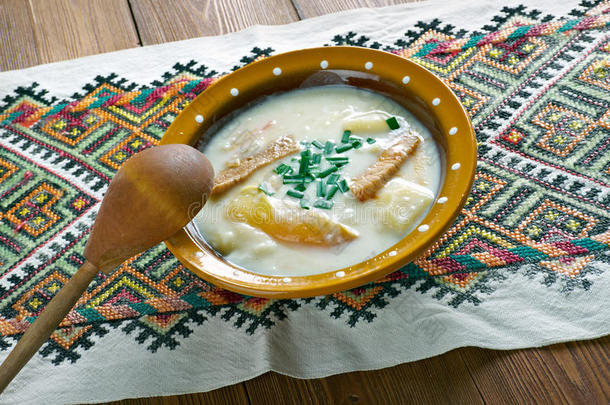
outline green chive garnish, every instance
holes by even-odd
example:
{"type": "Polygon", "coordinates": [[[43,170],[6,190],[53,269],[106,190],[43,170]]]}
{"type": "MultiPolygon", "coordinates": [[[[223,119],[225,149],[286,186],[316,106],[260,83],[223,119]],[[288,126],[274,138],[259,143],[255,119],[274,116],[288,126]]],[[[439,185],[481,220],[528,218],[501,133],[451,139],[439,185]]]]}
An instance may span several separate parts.
{"type": "Polygon", "coordinates": [[[333,203],[332,201],[324,200],[316,200],[313,205],[315,207],[325,209],[331,209],[333,205],[333,203]]]}
{"type": "Polygon", "coordinates": [[[351,131],[349,130],[345,130],[343,133],[341,140],[341,142],[345,144],[349,142],[350,134],[351,136],[351,131]]]}
{"type": "Polygon", "coordinates": [[[300,199],[304,197],[304,194],[301,192],[294,190],[289,190],[285,193],[288,195],[292,197],[300,199]]]}
{"type": "Polygon", "coordinates": [[[262,182],[258,187],[258,189],[264,193],[269,196],[271,196],[275,194],[274,192],[270,190],[269,184],[266,182],[262,182]]]}
{"type": "Polygon", "coordinates": [[[327,185],[334,184],[336,184],[337,180],[339,180],[340,176],[338,174],[332,173],[328,178],[326,182],[327,185]]]}
{"type": "Polygon", "coordinates": [[[324,154],[329,155],[327,154],[331,154],[334,148],[334,143],[331,141],[327,141],[324,148],[324,154]]]}
{"type": "Polygon", "coordinates": [[[349,191],[349,187],[346,180],[344,179],[342,179],[338,184],[338,186],[341,192],[344,193],[348,191],[349,191]]]}
{"type": "Polygon", "coordinates": [[[324,178],[329,175],[337,171],[338,169],[338,167],[337,166],[333,166],[321,172],[316,176],[319,178],[324,178]]]}
{"type": "Polygon", "coordinates": [[[354,149],[359,149],[363,144],[361,140],[354,140],[356,141],[352,141],[351,145],[352,145],[354,149]]]}
{"type": "Polygon", "coordinates": [[[349,162],[349,157],[343,156],[337,156],[333,157],[326,157],[326,160],[332,163],[339,162],[349,162]]]}
{"type": "Polygon", "coordinates": [[[283,163],[282,162],[275,170],[275,172],[280,175],[283,175],[292,172],[292,167],[283,163]]]}
{"type": "Polygon", "coordinates": [[[324,149],[324,145],[320,142],[318,140],[314,140],[313,142],[312,140],[312,145],[319,149],[324,149]]]}
{"type": "Polygon", "coordinates": [[[300,184],[304,182],[305,181],[303,178],[295,179],[284,177],[283,180],[283,184],[300,184]]]}
{"type": "Polygon", "coordinates": [[[295,188],[297,191],[301,191],[301,192],[305,191],[307,187],[305,183],[300,183],[302,184],[298,184],[295,188]]]}
{"type": "Polygon", "coordinates": [[[314,164],[319,164],[321,161],[322,155],[320,153],[316,153],[312,155],[311,163],[314,164]]]}
{"type": "Polygon", "coordinates": [[[363,138],[356,136],[350,136],[349,138],[349,142],[352,143],[357,141],[362,142],[363,138]]]}
{"type": "Polygon", "coordinates": [[[308,154],[304,154],[304,151],[301,155],[301,158],[299,168],[299,174],[306,174],[308,171],[310,157],[308,154]]]}
{"type": "Polygon", "coordinates": [[[400,126],[396,118],[397,117],[392,117],[388,119],[387,118],[386,122],[388,126],[391,130],[394,130],[400,128],[400,126]]]}
{"type": "Polygon", "coordinates": [[[331,200],[338,190],[338,186],[336,185],[331,185],[326,195],[326,199],[329,200],[331,200]]]}
{"type": "Polygon", "coordinates": [[[346,145],[338,146],[335,149],[335,151],[338,153],[342,153],[353,148],[353,145],[351,144],[344,144],[346,145]]]}
{"type": "Polygon", "coordinates": [[[309,201],[306,199],[302,198],[301,200],[300,198],[300,207],[304,209],[310,209],[311,206],[309,201]]]}
{"type": "Polygon", "coordinates": [[[373,144],[377,141],[374,138],[368,137],[366,140],[367,143],[369,144],[373,144]]]}
{"type": "Polygon", "coordinates": [[[325,191],[326,187],[322,181],[320,180],[315,181],[317,182],[316,195],[319,197],[325,197],[326,192],[325,191]]]}

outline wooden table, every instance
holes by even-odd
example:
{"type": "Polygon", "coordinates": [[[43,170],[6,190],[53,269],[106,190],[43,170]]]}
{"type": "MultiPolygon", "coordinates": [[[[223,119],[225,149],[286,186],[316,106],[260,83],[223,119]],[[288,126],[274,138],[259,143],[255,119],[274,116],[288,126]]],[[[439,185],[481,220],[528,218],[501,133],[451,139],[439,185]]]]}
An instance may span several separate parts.
{"type": "MultiPolygon", "coordinates": [[[[206,393],[169,397],[118,401],[113,404],[382,404],[435,403],[452,404],[541,403],[610,404],[610,336],[596,340],[558,344],[544,348],[509,351],[497,351],[475,348],[461,348],[433,358],[377,371],[348,373],[321,379],[297,380],[271,372],[252,380],[206,393]]],[[[127,48],[203,36],[221,34],[242,29],[254,24],[282,24],[350,8],[396,4],[405,0],[171,0],[1,0],[0,8],[0,70],[16,69],[39,64],[127,48]]]]}

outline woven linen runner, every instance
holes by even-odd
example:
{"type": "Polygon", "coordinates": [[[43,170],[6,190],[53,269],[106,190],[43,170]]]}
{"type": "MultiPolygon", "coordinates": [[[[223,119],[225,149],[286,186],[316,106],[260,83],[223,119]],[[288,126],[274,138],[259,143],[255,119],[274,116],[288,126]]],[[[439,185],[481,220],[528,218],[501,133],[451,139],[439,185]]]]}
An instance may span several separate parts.
{"type": "Polygon", "coordinates": [[[353,45],[384,50],[413,60],[440,76],[455,92],[471,116],[478,140],[479,163],[474,186],[463,212],[444,236],[421,257],[393,274],[359,288],[327,296],[294,300],[270,300],[237,295],[206,283],[185,269],[162,244],[128,261],[110,276],[98,276],[57,331],[0,398],[2,404],[99,402],[129,397],[166,395],[209,390],[248,379],[270,370],[306,379],[348,371],[380,368],[433,356],[464,345],[504,349],[538,346],[570,340],[595,338],[610,333],[610,186],[610,70],[609,1],[509,1],[429,2],[335,14],[283,26],[255,26],[238,33],[133,49],[0,74],[0,350],[2,360],[50,299],[83,262],[82,249],[109,180],[128,156],[156,144],[181,109],[218,77],[259,58],[294,49],[326,45],[353,45]]]}

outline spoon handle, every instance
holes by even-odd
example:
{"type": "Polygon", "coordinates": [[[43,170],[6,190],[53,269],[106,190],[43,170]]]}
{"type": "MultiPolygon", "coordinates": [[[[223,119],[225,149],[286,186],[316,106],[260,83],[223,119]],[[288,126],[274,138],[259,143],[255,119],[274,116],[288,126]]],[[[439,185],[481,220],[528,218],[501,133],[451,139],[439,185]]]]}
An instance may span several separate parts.
{"type": "Polygon", "coordinates": [[[0,366],[0,394],[6,387],[55,330],[66,315],[72,308],[98,272],[97,266],[86,261],[48,304],[32,325],[28,328],[11,352],[0,366]]]}

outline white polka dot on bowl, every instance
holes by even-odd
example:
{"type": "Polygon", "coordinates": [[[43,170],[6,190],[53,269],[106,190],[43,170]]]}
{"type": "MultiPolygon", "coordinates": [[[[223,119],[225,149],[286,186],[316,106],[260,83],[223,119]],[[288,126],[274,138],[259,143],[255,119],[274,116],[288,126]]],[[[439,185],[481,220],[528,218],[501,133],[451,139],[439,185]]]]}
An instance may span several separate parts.
{"type": "Polygon", "coordinates": [[[440,204],[443,204],[447,202],[448,200],[448,198],[444,196],[439,198],[438,198],[437,202],[440,204]]]}
{"type": "Polygon", "coordinates": [[[449,131],[449,135],[455,135],[458,131],[457,127],[451,127],[449,131]]]}
{"type": "Polygon", "coordinates": [[[429,230],[429,225],[425,224],[418,226],[418,231],[421,232],[425,232],[429,230]]]}
{"type": "Polygon", "coordinates": [[[367,62],[366,62],[364,66],[365,66],[365,69],[369,70],[373,68],[373,63],[369,61],[367,62]]]}
{"type": "Polygon", "coordinates": [[[459,169],[461,166],[461,164],[459,163],[454,163],[451,167],[451,169],[455,171],[459,169]]]}
{"type": "Polygon", "coordinates": [[[204,119],[205,118],[201,115],[199,114],[195,116],[195,121],[198,123],[203,123],[204,119]]]}
{"type": "Polygon", "coordinates": [[[233,96],[237,96],[239,94],[239,90],[237,88],[233,88],[230,90],[230,94],[233,96]]]}
{"type": "Polygon", "coordinates": [[[335,273],[336,277],[343,277],[345,276],[345,272],[343,271],[339,271],[335,273]]]}
{"type": "Polygon", "coordinates": [[[285,283],[288,283],[292,281],[290,277],[285,277],[281,280],[285,283]]]}
{"type": "Polygon", "coordinates": [[[324,69],[328,68],[329,64],[328,61],[324,60],[320,62],[320,66],[323,70],[324,69]]]}
{"type": "Polygon", "coordinates": [[[273,74],[276,76],[277,76],[281,75],[282,71],[281,68],[277,67],[276,66],[273,70],[273,74]]]}
{"type": "Polygon", "coordinates": [[[441,101],[440,98],[435,98],[432,100],[432,104],[435,106],[438,106],[439,105],[441,101]]]}
{"type": "Polygon", "coordinates": [[[408,76],[404,76],[402,79],[402,83],[404,84],[408,84],[410,81],[410,77],[408,76]]]}

